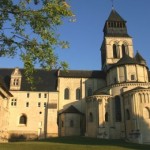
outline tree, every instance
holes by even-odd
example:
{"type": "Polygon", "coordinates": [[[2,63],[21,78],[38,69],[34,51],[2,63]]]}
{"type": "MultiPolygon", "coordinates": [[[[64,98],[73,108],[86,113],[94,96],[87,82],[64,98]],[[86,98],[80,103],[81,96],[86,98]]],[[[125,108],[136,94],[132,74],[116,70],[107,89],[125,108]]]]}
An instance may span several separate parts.
{"type": "Polygon", "coordinates": [[[0,0],[0,56],[9,56],[14,57],[17,55],[19,55],[24,64],[25,74],[28,82],[31,83],[34,81],[32,76],[35,70],[35,64],[40,64],[38,65],[44,69],[50,70],[56,67],[63,67],[65,70],[68,66],[66,62],[61,62],[55,53],[55,46],[60,46],[65,49],[68,45],[68,42],[60,40],[57,31],[57,27],[63,24],[64,18],[74,16],[68,4],[65,0],[0,0]]]}

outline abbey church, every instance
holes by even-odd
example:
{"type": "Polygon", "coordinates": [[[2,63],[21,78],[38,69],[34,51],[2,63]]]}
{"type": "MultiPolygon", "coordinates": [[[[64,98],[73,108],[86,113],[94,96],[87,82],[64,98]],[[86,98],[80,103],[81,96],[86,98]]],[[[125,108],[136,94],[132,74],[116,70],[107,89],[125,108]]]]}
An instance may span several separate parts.
{"type": "Polygon", "coordinates": [[[19,68],[11,68],[13,69],[3,68],[0,69],[0,142],[10,141],[20,139],[29,140],[47,138],[57,136],[79,136],[92,137],[102,139],[124,139],[136,143],[150,143],[150,73],[145,60],[138,51],[135,55],[134,53],[132,37],[128,34],[126,22],[117,12],[113,8],[110,14],[104,25],[103,31],[104,35],[100,50],[101,50],[102,70],[96,70],[87,71],[79,70],[70,70],[66,71],[60,70],[55,70],[47,71],[40,69],[36,69],[34,76],[35,81],[37,81],[35,90],[31,90],[30,86],[26,81],[24,74],[24,70],[19,68]]]}

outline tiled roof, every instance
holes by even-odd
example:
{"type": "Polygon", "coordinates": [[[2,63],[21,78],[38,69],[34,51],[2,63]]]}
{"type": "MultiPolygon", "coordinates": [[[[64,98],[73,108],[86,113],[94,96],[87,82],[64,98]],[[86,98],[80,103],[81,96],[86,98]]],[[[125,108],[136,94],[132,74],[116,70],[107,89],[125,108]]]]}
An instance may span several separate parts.
{"type": "MultiPolygon", "coordinates": [[[[35,89],[35,91],[56,91],[57,85],[57,70],[47,71],[41,69],[37,69],[35,75],[34,73],[34,78],[36,82],[35,89]]],[[[0,73],[1,81],[5,87],[9,90],[10,86],[10,82],[11,74],[12,73],[14,69],[0,69],[0,73]]],[[[29,91],[31,90],[30,86],[31,87],[27,82],[24,75],[24,70],[22,69],[20,69],[22,76],[21,89],[19,90],[24,91],[29,91]]]]}
{"type": "Polygon", "coordinates": [[[105,79],[105,75],[106,76],[104,71],[91,71],[77,70],[70,70],[66,71],[60,71],[59,75],[57,76],[62,77],[69,77],[72,78],[70,77],[81,78],[101,78],[105,79]]]}

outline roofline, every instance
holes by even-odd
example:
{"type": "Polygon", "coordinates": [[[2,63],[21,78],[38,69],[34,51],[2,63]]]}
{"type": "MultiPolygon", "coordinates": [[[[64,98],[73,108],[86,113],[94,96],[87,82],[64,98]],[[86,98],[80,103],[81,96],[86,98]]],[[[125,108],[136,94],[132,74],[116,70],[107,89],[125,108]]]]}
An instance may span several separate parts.
{"type": "Polygon", "coordinates": [[[124,64],[117,64],[119,65],[115,64],[111,66],[109,66],[111,67],[107,69],[107,72],[111,70],[110,69],[121,66],[130,65],[139,65],[144,66],[148,69],[146,70],[149,70],[148,66],[144,65],[145,64],[133,63],[128,63],[124,64]]]}
{"type": "Polygon", "coordinates": [[[136,92],[142,90],[147,91],[145,90],[150,90],[150,87],[146,88],[142,87],[144,88],[140,87],[138,88],[140,89],[135,88],[124,92],[121,94],[123,95],[127,94],[131,92],[136,92]]]}

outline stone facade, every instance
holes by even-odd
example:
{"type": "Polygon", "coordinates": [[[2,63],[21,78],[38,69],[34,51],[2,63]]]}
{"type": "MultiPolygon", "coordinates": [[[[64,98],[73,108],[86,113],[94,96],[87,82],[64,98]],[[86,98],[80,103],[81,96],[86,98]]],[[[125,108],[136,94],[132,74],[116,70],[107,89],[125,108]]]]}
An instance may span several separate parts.
{"type": "Polygon", "coordinates": [[[146,64],[146,62],[139,53],[134,56],[133,42],[127,31],[126,22],[115,10],[112,10],[104,26],[104,37],[101,48],[102,66],[102,70],[94,71],[68,70],[69,71],[56,70],[46,71],[37,69],[34,78],[36,82],[35,89],[31,89],[30,85],[26,81],[24,74],[24,70],[19,68],[11,69],[0,69],[0,138],[0,142],[3,142],[15,140],[28,140],[46,138],[57,136],[80,136],[93,137],[103,139],[125,139],[132,142],[141,143],[150,143],[150,73],[146,64]]]}

